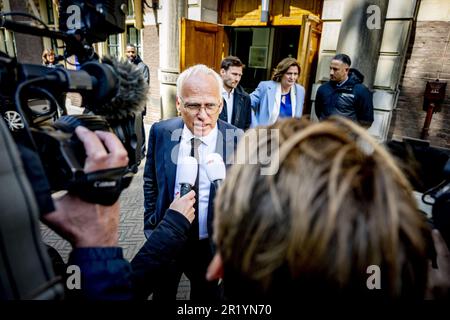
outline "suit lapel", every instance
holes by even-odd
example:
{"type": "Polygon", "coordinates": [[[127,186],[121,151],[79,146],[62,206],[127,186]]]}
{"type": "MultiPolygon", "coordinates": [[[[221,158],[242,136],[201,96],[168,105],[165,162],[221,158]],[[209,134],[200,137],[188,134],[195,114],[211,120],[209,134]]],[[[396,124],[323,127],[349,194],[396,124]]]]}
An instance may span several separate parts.
{"type": "Polygon", "coordinates": [[[238,93],[237,87],[234,92],[233,104],[233,108],[232,119],[231,123],[236,126],[239,127],[240,116],[242,107],[242,96],[239,91],[238,93]]]}
{"type": "Polygon", "coordinates": [[[219,120],[220,119],[224,121],[227,122],[228,118],[227,120],[227,104],[225,99],[223,98],[222,97],[223,104],[223,108],[219,116],[219,120]]]}
{"type": "Polygon", "coordinates": [[[213,184],[211,184],[210,187],[210,195],[208,201],[208,210],[207,221],[207,225],[208,233],[211,240],[212,238],[212,232],[213,220],[214,204],[215,194],[215,188],[213,184]]]}
{"type": "Polygon", "coordinates": [[[297,84],[294,84],[294,85],[291,89],[290,93],[292,109],[292,117],[296,117],[297,98],[298,94],[297,89],[297,84]]]}
{"type": "Polygon", "coordinates": [[[268,93],[270,93],[269,100],[269,124],[271,124],[275,122],[279,116],[281,99],[281,84],[277,82],[273,87],[271,84],[271,90],[268,90],[268,93]]]}
{"type": "Polygon", "coordinates": [[[181,117],[172,128],[167,128],[164,134],[164,155],[165,171],[167,182],[168,189],[171,200],[174,198],[174,189],[178,157],[179,147],[180,140],[181,140],[183,125],[181,117]]]}
{"type": "Polygon", "coordinates": [[[226,137],[226,130],[224,125],[219,121],[217,123],[218,129],[218,133],[217,137],[216,146],[215,152],[220,154],[224,160],[225,162],[226,149],[226,145],[225,141],[226,137]]]}
{"type": "Polygon", "coordinates": [[[234,151],[236,134],[239,133],[235,130],[231,129],[227,130],[229,131],[227,134],[226,126],[219,121],[217,122],[219,133],[217,139],[216,148],[215,152],[221,155],[227,167],[232,163],[228,158],[234,151]]]}

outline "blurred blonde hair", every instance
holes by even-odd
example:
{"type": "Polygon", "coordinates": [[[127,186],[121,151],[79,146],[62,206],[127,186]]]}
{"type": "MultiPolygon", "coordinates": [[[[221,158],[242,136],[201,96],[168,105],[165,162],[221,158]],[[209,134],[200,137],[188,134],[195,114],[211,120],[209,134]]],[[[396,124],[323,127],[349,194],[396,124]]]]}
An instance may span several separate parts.
{"type": "MultiPolygon", "coordinates": [[[[279,168],[276,174],[271,176],[260,175],[261,164],[236,164],[231,169],[215,201],[215,240],[224,264],[226,289],[228,273],[249,281],[263,293],[269,293],[274,288],[285,288],[297,280],[303,285],[295,288],[295,292],[307,295],[310,289],[319,282],[323,286],[359,296],[359,292],[368,292],[366,285],[368,265],[376,265],[381,268],[383,296],[398,297],[416,293],[420,296],[425,289],[427,264],[425,237],[429,231],[424,219],[417,211],[410,184],[385,149],[381,146],[363,128],[344,118],[331,118],[324,122],[312,124],[304,119],[290,119],[277,122],[267,129],[278,129],[279,149],[279,168]],[[413,287],[417,292],[407,292],[413,287]]],[[[261,132],[267,128],[257,128],[258,143],[250,146],[250,153],[257,153],[260,148],[271,143],[272,136],[261,132]]],[[[242,141],[236,152],[245,152],[242,141]]]]}
{"type": "Polygon", "coordinates": [[[49,64],[48,57],[50,55],[55,55],[55,53],[53,49],[45,49],[42,54],[42,63],[46,65],[49,64]]]}

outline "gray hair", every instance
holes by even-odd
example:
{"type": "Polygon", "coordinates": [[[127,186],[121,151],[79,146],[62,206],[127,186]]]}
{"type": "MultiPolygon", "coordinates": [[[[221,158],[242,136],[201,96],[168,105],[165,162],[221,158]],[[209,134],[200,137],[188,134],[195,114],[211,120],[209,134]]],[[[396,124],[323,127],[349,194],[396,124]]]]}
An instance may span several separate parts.
{"type": "Polygon", "coordinates": [[[182,88],[185,82],[190,78],[198,75],[199,74],[208,75],[213,76],[217,84],[217,97],[221,97],[222,94],[223,82],[222,78],[212,69],[202,64],[197,64],[183,71],[179,76],[177,80],[177,97],[181,97],[182,88]]]}

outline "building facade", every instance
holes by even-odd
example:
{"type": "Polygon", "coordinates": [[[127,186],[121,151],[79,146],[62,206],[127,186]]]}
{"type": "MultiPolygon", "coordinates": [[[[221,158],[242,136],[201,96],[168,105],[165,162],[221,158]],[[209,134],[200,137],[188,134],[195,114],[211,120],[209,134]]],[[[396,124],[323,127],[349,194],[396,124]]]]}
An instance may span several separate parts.
{"type": "MultiPolygon", "coordinates": [[[[410,137],[420,137],[427,113],[423,110],[424,96],[427,81],[433,81],[438,79],[442,82],[450,83],[450,1],[422,0],[418,12],[408,46],[407,52],[399,87],[399,96],[397,104],[394,110],[390,128],[390,134],[393,138],[410,137]]],[[[441,111],[433,115],[428,134],[426,138],[433,145],[450,148],[450,88],[448,84],[446,97],[440,107],[441,111]]]]}
{"type": "MultiPolygon", "coordinates": [[[[365,84],[374,91],[375,120],[369,131],[381,141],[406,137],[428,139],[432,145],[450,148],[450,88],[446,93],[440,112],[433,114],[428,135],[424,137],[422,133],[426,113],[423,109],[423,97],[427,81],[449,82],[450,78],[450,0],[282,0],[278,1],[242,0],[128,0],[127,30],[124,34],[111,36],[106,43],[98,44],[96,48],[100,55],[106,54],[124,57],[126,42],[137,44],[141,56],[150,69],[150,90],[148,98],[146,121],[150,123],[176,115],[175,106],[175,86],[177,75],[188,66],[197,63],[204,63],[218,70],[220,61],[225,55],[232,54],[239,56],[247,66],[241,84],[251,92],[261,80],[269,79],[274,66],[283,58],[289,56],[297,58],[303,67],[300,82],[307,88],[306,111],[314,117],[314,102],[316,89],[328,79],[329,60],[338,52],[347,53],[366,76],[365,84]]],[[[35,38],[32,43],[27,36],[13,34],[6,30],[0,30],[0,49],[29,62],[37,62],[36,53],[51,45],[48,41],[35,38]],[[34,49],[30,50],[30,42],[34,49]]],[[[42,19],[50,24],[58,17],[56,0],[2,0],[2,11],[20,9],[39,14],[42,19]]]]}

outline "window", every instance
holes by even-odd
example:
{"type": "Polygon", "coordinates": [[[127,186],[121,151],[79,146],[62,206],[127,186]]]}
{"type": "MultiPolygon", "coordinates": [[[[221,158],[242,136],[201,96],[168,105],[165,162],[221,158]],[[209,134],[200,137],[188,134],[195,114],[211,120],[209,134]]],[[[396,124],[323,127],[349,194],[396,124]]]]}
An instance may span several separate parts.
{"type": "Polygon", "coordinates": [[[53,25],[55,22],[55,20],[53,12],[53,1],[51,0],[46,0],[46,5],[48,21],[46,22],[50,25],[53,25]]]}
{"type": "Polygon", "coordinates": [[[141,40],[140,31],[136,29],[133,25],[127,25],[127,43],[133,44],[136,46],[138,54],[141,56],[142,56],[141,40]]]}
{"type": "Polygon", "coordinates": [[[2,51],[6,53],[10,56],[16,56],[16,48],[15,41],[13,33],[2,28],[0,28],[0,51],[2,51]]]}
{"type": "MultiPolygon", "coordinates": [[[[57,27],[57,19],[58,21],[57,11],[55,11],[56,1],[52,0],[39,0],[39,10],[41,10],[43,19],[51,30],[57,27]]],[[[63,53],[62,47],[64,43],[60,40],[56,40],[45,37],[42,40],[44,49],[52,49],[58,54],[62,55],[63,53]]]]}
{"type": "Polygon", "coordinates": [[[118,33],[113,35],[110,35],[107,41],[108,50],[108,54],[112,57],[120,57],[120,41],[118,33]]]}
{"type": "Polygon", "coordinates": [[[134,0],[128,0],[128,13],[127,18],[130,19],[134,19],[135,14],[134,9],[134,0]]]}
{"type": "Polygon", "coordinates": [[[126,22],[126,29],[124,33],[116,35],[112,35],[108,37],[107,41],[101,44],[101,49],[99,53],[101,55],[108,55],[116,57],[121,58],[125,57],[125,50],[124,46],[129,43],[135,45],[137,49],[137,54],[142,55],[142,31],[135,28],[136,19],[135,12],[135,0],[128,0],[127,2],[128,6],[126,22]]]}

